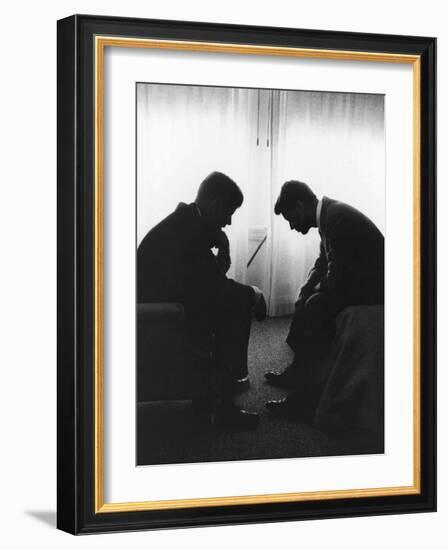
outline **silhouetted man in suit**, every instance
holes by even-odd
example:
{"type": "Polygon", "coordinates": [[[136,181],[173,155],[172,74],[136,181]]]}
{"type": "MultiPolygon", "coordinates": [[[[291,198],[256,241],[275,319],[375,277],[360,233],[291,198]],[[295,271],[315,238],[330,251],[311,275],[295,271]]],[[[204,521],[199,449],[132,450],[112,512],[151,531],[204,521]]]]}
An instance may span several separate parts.
{"type": "Polygon", "coordinates": [[[384,237],[374,223],[363,214],[349,205],[324,197],[320,201],[305,183],[297,181],[288,181],[283,185],[275,207],[275,214],[283,216],[293,230],[306,235],[311,228],[317,228],[321,238],[319,255],[300,291],[287,341],[294,352],[294,362],[282,372],[269,372],[264,375],[270,384],[294,388],[294,392],[285,399],[268,402],[267,406],[270,411],[279,415],[312,417],[319,395],[319,389],[313,383],[313,372],[316,362],[324,357],[332,338],[336,315],[350,305],[384,304],[384,237]]]}
{"type": "Polygon", "coordinates": [[[175,211],[150,230],[138,247],[137,265],[138,277],[138,302],[178,302],[183,304],[186,317],[186,325],[191,339],[197,347],[211,352],[215,386],[212,417],[215,424],[224,427],[247,428],[255,427],[258,422],[258,415],[237,408],[233,403],[233,395],[236,381],[247,377],[247,353],[252,311],[260,318],[264,317],[266,307],[264,299],[258,288],[240,284],[225,276],[231,264],[227,235],[221,230],[231,223],[232,216],[243,201],[243,194],[235,182],[222,173],[212,172],[200,185],[195,202],[190,204],[180,203],[175,211]],[[213,247],[218,250],[216,256],[212,251],[213,247]]]}

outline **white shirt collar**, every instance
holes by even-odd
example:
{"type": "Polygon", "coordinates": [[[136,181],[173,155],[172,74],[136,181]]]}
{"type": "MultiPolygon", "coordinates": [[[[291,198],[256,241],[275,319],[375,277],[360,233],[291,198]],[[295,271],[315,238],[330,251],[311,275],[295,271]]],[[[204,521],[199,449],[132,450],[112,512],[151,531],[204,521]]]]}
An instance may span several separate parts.
{"type": "Polygon", "coordinates": [[[323,201],[321,198],[318,202],[316,212],[316,220],[319,231],[321,230],[320,221],[322,207],[322,203],[323,201]]]}

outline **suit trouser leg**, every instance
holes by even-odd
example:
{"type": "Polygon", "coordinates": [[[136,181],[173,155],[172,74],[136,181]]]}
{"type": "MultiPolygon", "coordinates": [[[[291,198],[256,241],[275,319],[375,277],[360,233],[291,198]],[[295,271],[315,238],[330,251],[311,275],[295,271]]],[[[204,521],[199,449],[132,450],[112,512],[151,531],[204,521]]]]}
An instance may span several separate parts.
{"type": "Polygon", "coordinates": [[[250,333],[254,296],[253,289],[249,286],[237,283],[229,280],[220,298],[216,314],[215,341],[213,357],[218,379],[218,392],[226,397],[233,394],[235,381],[248,376],[248,346],[250,333]]]}
{"type": "Polygon", "coordinates": [[[323,292],[316,292],[309,297],[306,301],[300,300],[296,303],[295,310],[287,339],[287,343],[293,350],[297,354],[307,353],[308,347],[312,353],[319,353],[322,346],[319,343],[323,344],[333,332],[335,319],[338,313],[344,309],[347,305],[345,297],[323,292]]]}
{"type": "Polygon", "coordinates": [[[334,333],[334,323],[337,313],[343,309],[343,303],[339,297],[319,292],[312,295],[308,300],[297,302],[293,319],[287,339],[287,343],[294,350],[294,367],[297,371],[297,389],[288,399],[297,399],[301,407],[308,410],[311,414],[317,404],[320,394],[320,389],[316,381],[316,371],[319,361],[323,360],[328,352],[334,333]]]}
{"type": "Polygon", "coordinates": [[[187,321],[193,342],[198,342],[205,347],[210,346],[212,359],[210,377],[207,394],[213,400],[220,402],[232,402],[236,380],[246,377],[248,373],[247,357],[252,315],[252,309],[254,301],[254,292],[252,288],[229,279],[212,302],[204,302],[202,296],[192,297],[187,304],[187,321]]]}

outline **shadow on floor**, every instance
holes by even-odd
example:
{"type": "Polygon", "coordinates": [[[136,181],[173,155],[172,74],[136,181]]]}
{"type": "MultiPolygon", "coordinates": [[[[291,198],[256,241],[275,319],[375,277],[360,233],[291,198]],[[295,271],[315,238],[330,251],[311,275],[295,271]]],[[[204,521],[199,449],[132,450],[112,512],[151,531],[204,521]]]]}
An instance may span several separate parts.
{"type": "Polygon", "coordinates": [[[31,511],[26,511],[25,513],[30,516],[42,523],[43,523],[50,527],[55,528],[57,523],[56,520],[56,511],[33,510],[31,511]]]}

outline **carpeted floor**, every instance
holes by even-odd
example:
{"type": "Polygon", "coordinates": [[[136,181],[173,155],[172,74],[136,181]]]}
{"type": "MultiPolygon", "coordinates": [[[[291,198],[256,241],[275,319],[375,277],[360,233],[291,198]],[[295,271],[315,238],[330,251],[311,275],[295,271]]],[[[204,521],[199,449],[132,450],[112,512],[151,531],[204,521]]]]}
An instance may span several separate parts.
{"type": "Polygon", "coordinates": [[[284,396],[285,392],[265,384],[263,375],[267,370],[284,368],[293,357],[285,341],[290,321],[289,317],[267,319],[262,323],[253,322],[249,353],[249,366],[250,386],[238,395],[237,399],[240,406],[249,410],[257,411],[260,415],[260,424],[257,429],[249,431],[218,431],[208,420],[193,411],[189,401],[151,402],[138,404],[137,465],[234,460],[289,458],[374,453],[382,452],[381,445],[373,434],[361,432],[339,433],[326,433],[296,421],[276,418],[270,415],[265,408],[266,401],[284,396]]]}

